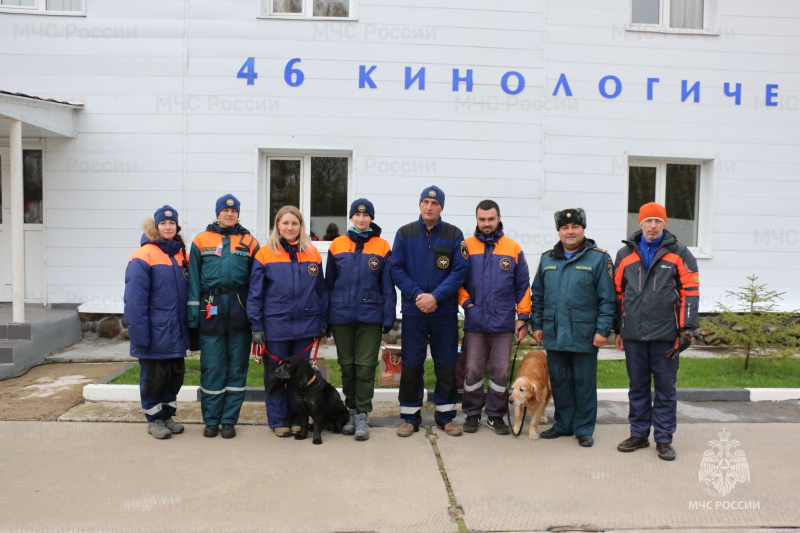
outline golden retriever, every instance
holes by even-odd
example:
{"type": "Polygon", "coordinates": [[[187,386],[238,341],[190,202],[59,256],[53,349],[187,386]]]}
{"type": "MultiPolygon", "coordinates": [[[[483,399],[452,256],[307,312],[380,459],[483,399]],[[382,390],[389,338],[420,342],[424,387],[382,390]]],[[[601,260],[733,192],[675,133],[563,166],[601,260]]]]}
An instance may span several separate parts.
{"type": "Polygon", "coordinates": [[[526,353],[521,363],[517,377],[513,384],[513,391],[509,399],[510,403],[514,406],[514,433],[518,435],[524,422],[523,415],[523,407],[527,408],[531,416],[531,421],[529,431],[529,438],[538,440],[539,436],[536,430],[538,424],[547,422],[545,410],[552,396],[550,384],[546,353],[542,351],[533,351],[526,353]]]}

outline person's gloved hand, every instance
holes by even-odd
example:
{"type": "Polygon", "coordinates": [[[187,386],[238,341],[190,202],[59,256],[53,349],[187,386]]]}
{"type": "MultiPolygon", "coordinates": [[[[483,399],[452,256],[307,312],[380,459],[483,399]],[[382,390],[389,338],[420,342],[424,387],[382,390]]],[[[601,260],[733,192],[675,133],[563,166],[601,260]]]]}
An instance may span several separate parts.
{"type": "Polygon", "coordinates": [[[321,328],[318,336],[316,337],[322,339],[324,338],[327,338],[327,328],[323,327],[324,328],[321,328]]]}
{"type": "Polygon", "coordinates": [[[393,326],[383,326],[382,330],[382,334],[384,335],[390,332],[393,328],[393,326]]]}
{"type": "Polygon", "coordinates": [[[265,340],[264,332],[262,331],[252,331],[252,343],[259,345],[263,344],[265,340]]]}
{"type": "Polygon", "coordinates": [[[671,359],[675,357],[686,349],[691,346],[691,338],[687,332],[680,332],[673,345],[671,349],[666,352],[666,357],[671,359]]]}
{"type": "Polygon", "coordinates": [[[332,327],[329,325],[326,330],[326,337],[330,338],[331,337],[333,336],[332,327]]]}
{"type": "Polygon", "coordinates": [[[198,328],[188,328],[189,336],[189,351],[196,351],[200,350],[199,332],[198,328]]]}

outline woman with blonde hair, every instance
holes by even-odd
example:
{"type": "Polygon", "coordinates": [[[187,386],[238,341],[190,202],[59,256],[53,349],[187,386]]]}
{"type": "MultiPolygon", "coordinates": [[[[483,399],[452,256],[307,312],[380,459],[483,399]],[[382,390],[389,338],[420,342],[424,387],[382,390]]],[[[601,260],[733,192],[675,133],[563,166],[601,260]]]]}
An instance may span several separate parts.
{"type": "Polygon", "coordinates": [[[315,338],[324,336],[326,327],[327,298],[320,255],[308,235],[302,214],[295,206],[284,206],[276,213],[273,229],[266,243],[256,254],[250,277],[250,285],[247,303],[247,313],[252,329],[252,340],[257,345],[265,344],[266,352],[264,359],[264,382],[267,393],[265,400],[269,427],[280,437],[287,437],[299,431],[294,394],[283,384],[275,384],[274,372],[278,364],[293,355],[300,354],[308,360],[315,338]]]}

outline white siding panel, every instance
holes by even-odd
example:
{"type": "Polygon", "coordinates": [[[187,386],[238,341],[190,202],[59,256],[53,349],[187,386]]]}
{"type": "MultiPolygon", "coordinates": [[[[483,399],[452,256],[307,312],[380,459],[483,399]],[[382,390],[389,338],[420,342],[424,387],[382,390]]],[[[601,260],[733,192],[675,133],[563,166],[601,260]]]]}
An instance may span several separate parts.
{"type": "Polygon", "coordinates": [[[51,171],[56,172],[65,172],[78,182],[81,176],[97,173],[104,174],[122,174],[149,172],[181,172],[183,168],[181,153],[177,152],[168,153],[142,152],[110,152],[76,151],[71,149],[71,141],[60,142],[49,138],[45,158],[45,168],[48,173],[48,179],[51,171]]]}
{"type": "Polygon", "coordinates": [[[48,199],[48,209],[73,209],[80,210],[84,217],[91,218],[87,216],[86,210],[87,206],[96,206],[100,205],[110,209],[140,209],[144,214],[160,206],[153,203],[161,204],[179,205],[182,198],[182,193],[180,189],[170,190],[162,189],[157,191],[62,191],[55,195],[51,195],[48,199]]]}
{"type": "Polygon", "coordinates": [[[126,173],[100,172],[80,172],[77,176],[74,172],[52,171],[47,171],[47,190],[51,192],[60,191],[90,191],[103,190],[108,187],[113,186],[116,191],[148,191],[181,190],[183,186],[181,173],[156,172],[144,172],[138,171],[126,173]]]}

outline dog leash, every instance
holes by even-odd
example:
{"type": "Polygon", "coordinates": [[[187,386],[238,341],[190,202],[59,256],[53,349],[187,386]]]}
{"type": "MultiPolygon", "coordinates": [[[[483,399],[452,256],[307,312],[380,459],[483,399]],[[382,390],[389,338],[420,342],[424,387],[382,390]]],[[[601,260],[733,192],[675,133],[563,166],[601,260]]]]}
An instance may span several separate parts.
{"type": "MultiPolygon", "coordinates": [[[[251,353],[254,357],[255,365],[261,365],[263,356],[267,356],[278,363],[282,363],[283,361],[267,351],[265,342],[262,342],[260,346],[253,342],[251,353]]],[[[312,346],[316,343],[316,348],[311,362],[313,368],[317,369],[316,362],[322,338],[317,338],[296,355],[301,355],[310,350],[312,346]]]]}
{"type": "MultiPolygon", "coordinates": [[[[521,341],[518,341],[512,360],[511,370],[509,374],[509,381],[506,392],[506,403],[510,404],[511,387],[514,381],[514,374],[517,356],[521,341]]],[[[522,432],[525,418],[527,413],[527,409],[525,405],[523,405],[522,417],[519,432],[515,433],[513,429],[513,424],[511,418],[511,410],[509,406],[507,409],[507,421],[512,434],[517,438],[522,432]]]]}

